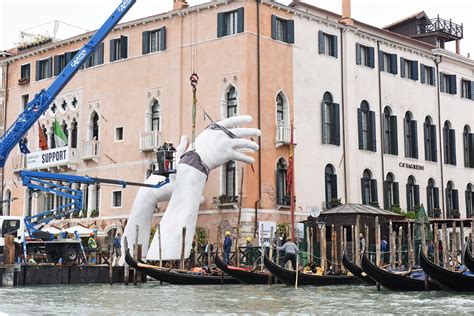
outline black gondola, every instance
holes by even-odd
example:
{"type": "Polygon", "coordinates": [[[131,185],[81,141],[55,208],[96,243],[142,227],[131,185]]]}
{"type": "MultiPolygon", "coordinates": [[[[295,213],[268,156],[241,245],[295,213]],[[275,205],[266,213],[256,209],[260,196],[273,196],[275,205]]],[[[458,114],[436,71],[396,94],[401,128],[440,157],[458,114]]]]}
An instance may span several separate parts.
{"type": "MultiPolygon", "coordinates": [[[[361,282],[356,277],[343,275],[326,275],[320,276],[312,274],[302,273],[304,272],[298,272],[298,285],[314,285],[316,286],[333,285],[359,284],[361,282]]],[[[296,278],[296,271],[289,270],[282,267],[273,262],[266,256],[264,258],[264,263],[267,269],[280,280],[284,283],[288,285],[294,285],[296,278]]]]}
{"type": "Polygon", "coordinates": [[[472,256],[471,250],[470,252],[467,246],[465,249],[464,256],[464,262],[466,267],[473,273],[474,273],[474,259],[472,256]]]}
{"type": "Polygon", "coordinates": [[[159,281],[172,284],[183,285],[201,285],[224,284],[241,284],[238,280],[230,276],[224,275],[202,275],[189,272],[184,272],[176,270],[160,268],[155,266],[140,262],[134,259],[127,250],[125,259],[128,264],[135,269],[159,281]]]}
{"type": "Polygon", "coordinates": [[[247,269],[232,266],[225,264],[217,254],[215,257],[215,262],[216,266],[227,274],[237,279],[243,283],[250,284],[269,284],[269,282],[274,283],[275,279],[271,273],[267,272],[254,271],[247,269]]]}
{"type": "Polygon", "coordinates": [[[349,259],[346,255],[345,252],[343,255],[342,262],[345,268],[350,272],[356,277],[366,284],[371,285],[376,285],[376,282],[372,279],[363,271],[361,267],[358,266],[351,261],[349,259]]]}
{"type": "Polygon", "coordinates": [[[396,291],[414,291],[437,290],[441,290],[438,284],[428,279],[427,288],[425,288],[425,279],[417,279],[407,276],[396,274],[383,269],[377,266],[370,261],[366,255],[362,255],[362,268],[368,276],[377,282],[382,286],[388,289],[396,291]]]}
{"type": "Polygon", "coordinates": [[[461,273],[448,270],[439,266],[435,264],[431,261],[422,253],[420,255],[420,264],[423,269],[431,278],[435,280],[440,284],[442,288],[447,290],[462,291],[474,291],[474,277],[465,275],[461,273]]]}

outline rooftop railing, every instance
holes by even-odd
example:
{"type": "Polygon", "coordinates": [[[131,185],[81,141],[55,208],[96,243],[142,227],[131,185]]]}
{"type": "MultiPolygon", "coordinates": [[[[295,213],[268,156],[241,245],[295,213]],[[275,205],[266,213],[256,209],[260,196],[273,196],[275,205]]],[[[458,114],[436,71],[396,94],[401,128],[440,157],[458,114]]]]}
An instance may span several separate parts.
{"type": "Polygon", "coordinates": [[[435,32],[441,32],[447,35],[456,39],[460,39],[463,38],[463,25],[456,24],[450,20],[449,21],[441,18],[439,17],[428,20],[423,20],[417,21],[417,34],[421,35],[422,34],[430,33],[435,32]]]}

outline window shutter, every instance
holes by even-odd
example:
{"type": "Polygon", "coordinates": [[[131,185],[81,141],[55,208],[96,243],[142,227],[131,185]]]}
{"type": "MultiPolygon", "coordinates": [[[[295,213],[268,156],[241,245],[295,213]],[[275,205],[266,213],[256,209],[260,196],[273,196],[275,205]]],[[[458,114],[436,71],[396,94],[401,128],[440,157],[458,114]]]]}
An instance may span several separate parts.
{"type": "Polygon", "coordinates": [[[411,122],[410,120],[410,125],[412,137],[412,158],[418,158],[418,146],[417,127],[417,121],[413,120],[411,122]]]}
{"type": "Polygon", "coordinates": [[[470,81],[470,94],[469,98],[472,100],[474,100],[474,81],[470,81]]]}
{"type": "Polygon", "coordinates": [[[288,20],[286,24],[287,31],[287,35],[286,42],[292,44],[294,43],[294,21],[292,20],[288,20]]]}
{"type": "MultiPolygon", "coordinates": [[[[470,200],[472,199],[471,192],[466,190],[465,193],[465,198],[466,210],[467,216],[465,217],[470,217],[468,213],[468,212],[471,208],[470,207],[471,205],[469,204],[472,204],[470,200]]],[[[471,211],[472,213],[472,210],[471,211]]]]}
{"type": "Polygon", "coordinates": [[[390,56],[391,60],[390,65],[390,72],[393,74],[397,74],[397,56],[396,54],[391,54],[390,56]]]}
{"type": "Polygon", "coordinates": [[[36,66],[35,77],[36,81],[40,80],[40,61],[36,61],[36,66]]]}
{"type": "Polygon", "coordinates": [[[319,54],[324,54],[325,48],[324,33],[321,31],[318,32],[319,44],[319,54]]]}
{"type": "Polygon", "coordinates": [[[436,76],[435,69],[434,67],[430,67],[430,71],[432,80],[433,81],[429,83],[434,86],[436,85],[436,76]]]}
{"type": "Polygon", "coordinates": [[[459,200],[458,191],[457,189],[453,189],[452,192],[452,200],[453,210],[459,210],[459,200]]]}
{"type": "Polygon", "coordinates": [[[337,175],[333,174],[332,176],[331,174],[331,185],[332,197],[330,197],[332,201],[332,198],[338,198],[337,187],[337,175]]]}
{"type": "Polygon", "coordinates": [[[403,119],[404,135],[404,141],[405,153],[405,157],[409,157],[410,155],[410,145],[407,138],[408,133],[409,129],[409,124],[406,119],[406,118],[403,119]]]}
{"type": "Polygon", "coordinates": [[[373,47],[369,47],[368,52],[369,50],[369,67],[373,68],[375,67],[374,56],[374,49],[373,47]]]}
{"type": "Polygon", "coordinates": [[[369,111],[369,116],[370,128],[369,133],[370,139],[370,143],[369,145],[371,150],[375,152],[377,151],[376,148],[376,127],[375,112],[373,111],[369,111]]]}
{"type": "Polygon", "coordinates": [[[410,78],[416,81],[419,79],[418,68],[418,61],[411,61],[412,65],[412,78],[410,78]]]}
{"type": "Polygon", "coordinates": [[[424,64],[420,64],[420,81],[421,83],[425,83],[426,79],[425,78],[425,66],[424,64]]]}
{"type": "Polygon", "coordinates": [[[404,78],[406,77],[405,70],[405,59],[402,57],[400,57],[400,75],[403,79],[404,78]]]}
{"type": "Polygon", "coordinates": [[[61,56],[58,55],[54,56],[54,76],[55,76],[59,75],[60,71],[60,57],[61,56]]]}
{"type": "Polygon", "coordinates": [[[328,144],[329,142],[328,135],[327,126],[325,123],[325,119],[327,114],[325,102],[323,101],[322,100],[321,107],[321,119],[322,125],[321,123],[322,129],[322,143],[324,144],[328,144]]]}
{"type": "Polygon", "coordinates": [[[393,203],[399,206],[400,205],[399,196],[399,186],[398,182],[394,182],[393,185],[393,203]]]}
{"type": "Polygon", "coordinates": [[[419,185],[414,185],[414,206],[416,207],[420,206],[420,198],[419,185]]]}
{"type": "Polygon", "coordinates": [[[333,110],[333,116],[332,121],[333,119],[333,125],[332,123],[333,129],[334,129],[332,134],[334,138],[334,140],[333,144],[339,146],[340,144],[340,105],[336,103],[334,103],[332,104],[333,110]]]}
{"type": "Polygon", "coordinates": [[[474,168],[474,134],[472,133],[471,132],[468,136],[468,140],[469,144],[468,147],[469,153],[469,166],[470,168],[474,168]]]}
{"type": "Polygon", "coordinates": [[[429,161],[431,160],[428,153],[428,148],[430,144],[430,134],[429,125],[428,125],[425,123],[423,123],[424,148],[425,156],[425,160],[429,161]]]}
{"type": "Polygon", "coordinates": [[[449,132],[449,142],[450,158],[450,162],[447,162],[453,165],[456,165],[456,149],[455,130],[453,129],[449,129],[448,134],[449,132]]]}
{"type": "Polygon", "coordinates": [[[407,211],[410,211],[411,210],[410,205],[411,204],[410,197],[410,187],[407,182],[406,187],[406,197],[407,207],[407,211]]]}
{"type": "Polygon", "coordinates": [[[365,191],[365,179],[363,178],[361,178],[361,192],[362,200],[362,204],[366,205],[369,202],[366,200],[365,191]]]}
{"type": "Polygon", "coordinates": [[[104,44],[103,42],[99,45],[98,49],[99,49],[98,55],[98,59],[97,64],[103,64],[104,62],[104,44]]]}
{"type": "Polygon", "coordinates": [[[238,17],[237,26],[237,31],[238,33],[242,33],[244,30],[244,8],[242,7],[237,10],[238,17]]]}
{"type": "Polygon", "coordinates": [[[377,181],[376,179],[372,179],[370,180],[371,198],[371,202],[378,202],[378,196],[377,181]]]}
{"type": "Polygon", "coordinates": [[[436,125],[430,125],[430,130],[431,138],[430,136],[431,144],[431,151],[432,149],[431,157],[433,162],[437,162],[437,142],[436,125]]]}
{"type": "Polygon", "coordinates": [[[438,187],[434,187],[433,189],[433,193],[434,207],[435,208],[439,209],[440,208],[439,203],[439,189],[438,187]]]}
{"type": "Polygon", "coordinates": [[[110,39],[110,62],[116,61],[115,60],[115,54],[116,42],[113,38],[111,41],[110,39]]]}
{"type": "Polygon", "coordinates": [[[385,58],[383,58],[384,54],[383,51],[379,51],[378,55],[379,59],[378,61],[379,65],[379,71],[383,71],[385,70],[384,67],[383,59],[385,58]]]}
{"type": "MultiPolygon", "coordinates": [[[[277,17],[274,15],[272,15],[271,18],[271,38],[275,40],[276,40],[276,31],[277,17]]],[[[223,29],[223,26],[222,27],[223,29]]]]}
{"type": "Polygon", "coordinates": [[[398,155],[398,140],[397,133],[398,135],[397,124],[397,116],[390,116],[390,127],[391,147],[391,154],[396,155],[398,155]]]}
{"type": "Polygon", "coordinates": [[[64,64],[66,65],[70,62],[68,61],[71,61],[73,56],[72,57],[72,52],[66,52],[64,56],[65,56],[65,60],[64,64]]]}
{"type": "Polygon", "coordinates": [[[48,77],[47,75],[48,79],[50,77],[52,77],[52,72],[53,62],[53,58],[51,57],[49,58],[48,59],[48,77]]]}
{"type": "Polygon", "coordinates": [[[456,76],[457,75],[449,75],[448,79],[449,81],[449,91],[447,91],[451,94],[457,94],[457,88],[456,83],[457,85],[456,76]]]}
{"type": "MultiPolygon", "coordinates": [[[[225,36],[225,14],[222,12],[217,14],[217,37],[220,37],[225,36]]],[[[272,14],[272,39],[273,37],[273,32],[274,26],[273,19],[274,21],[274,17],[272,14]]]]}
{"type": "Polygon", "coordinates": [[[162,51],[166,50],[166,27],[161,27],[159,31],[161,36],[160,37],[159,50],[162,51]]]}
{"type": "Polygon", "coordinates": [[[359,107],[357,110],[358,124],[358,133],[359,149],[363,149],[362,132],[362,111],[359,107]]]}
{"type": "Polygon", "coordinates": [[[356,64],[359,65],[361,64],[361,45],[358,43],[356,43],[356,64]]]}
{"type": "Polygon", "coordinates": [[[444,73],[440,73],[440,92],[444,92],[446,91],[445,82],[445,78],[444,80],[445,75],[444,73]]]}
{"type": "Polygon", "coordinates": [[[120,37],[121,59],[126,59],[128,56],[128,37],[124,36],[122,36],[120,37]]]}
{"type": "Polygon", "coordinates": [[[149,31],[146,31],[142,32],[142,54],[148,54],[150,52],[149,47],[150,32],[149,31]]]}
{"type": "Polygon", "coordinates": [[[331,37],[332,45],[332,49],[331,56],[338,58],[338,37],[336,35],[332,35],[331,37]]]}
{"type": "Polygon", "coordinates": [[[388,195],[388,185],[389,187],[388,181],[383,181],[383,207],[384,209],[388,209],[389,208],[388,201],[389,196],[388,195]]]}

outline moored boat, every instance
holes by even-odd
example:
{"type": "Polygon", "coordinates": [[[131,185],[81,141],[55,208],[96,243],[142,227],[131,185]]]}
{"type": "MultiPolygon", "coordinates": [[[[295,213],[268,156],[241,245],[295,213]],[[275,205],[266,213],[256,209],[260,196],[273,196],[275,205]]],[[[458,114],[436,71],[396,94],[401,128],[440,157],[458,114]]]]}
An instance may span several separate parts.
{"type": "Polygon", "coordinates": [[[436,290],[440,290],[439,285],[431,280],[428,280],[425,285],[425,278],[422,272],[416,279],[412,273],[408,275],[397,274],[383,269],[374,264],[370,261],[365,254],[362,258],[362,268],[368,276],[385,288],[396,291],[415,291],[436,290]]]}
{"type": "MultiPolygon", "coordinates": [[[[341,275],[318,275],[301,272],[299,270],[298,275],[298,285],[312,285],[316,286],[335,285],[360,284],[359,279],[353,276],[341,275]]],[[[273,262],[265,255],[264,260],[265,267],[276,277],[285,284],[290,285],[294,285],[296,280],[296,271],[286,269],[280,266],[273,262]]]]}
{"type": "Polygon", "coordinates": [[[135,269],[159,281],[172,284],[185,285],[200,285],[223,284],[239,284],[240,282],[236,279],[227,275],[204,275],[195,273],[157,267],[155,266],[138,261],[131,256],[127,249],[125,259],[128,264],[135,269]]]}
{"type": "Polygon", "coordinates": [[[250,284],[265,284],[274,283],[275,279],[271,273],[267,272],[255,271],[251,269],[232,266],[225,263],[222,260],[217,254],[215,257],[215,262],[216,266],[227,274],[237,279],[243,283],[250,284]]]}
{"type": "Polygon", "coordinates": [[[345,253],[343,255],[342,262],[345,268],[350,272],[356,277],[366,284],[371,285],[376,285],[376,282],[372,279],[364,272],[362,268],[356,265],[356,264],[349,260],[345,253]]]}
{"type": "Polygon", "coordinates": [[[474,291],[474,276],[466,275],[460,272],[451,271],[439,266],[435,264],[430,260],[422,253],[420,255],[420,264],[423,269],[430,277],[438,282],[442,288],[447,290],[462,291],[474,291]]]}
{"type": "Polygon", "coordinates": [[[473,252],[469,251],[468,247],[466,247],[464,253],[464,263],[467,268],[473,273],[474,273],[474,258],[472,257],[472,253],[473,252]]]}

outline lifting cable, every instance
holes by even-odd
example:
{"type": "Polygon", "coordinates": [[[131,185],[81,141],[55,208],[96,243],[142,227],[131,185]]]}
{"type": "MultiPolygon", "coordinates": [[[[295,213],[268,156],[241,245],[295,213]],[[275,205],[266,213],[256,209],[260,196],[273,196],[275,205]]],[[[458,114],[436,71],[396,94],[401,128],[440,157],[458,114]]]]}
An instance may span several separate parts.
{"type": "Polygon", "coordinates": [[[192,150],[195,150],[195,139],[196,119],[197,87],[199,78],[197,74],[197,31],[198,33],[197,24],[197,19],[198,13],[194,13],[194,19],[192,15],[190,19],[191,28],[190,26],[191,32],[191,54],[190,52],[191,60],[191,69],[192,73],[190,77],[190,82],[192,89],[192,137],[191,146],[192,150]]]}

